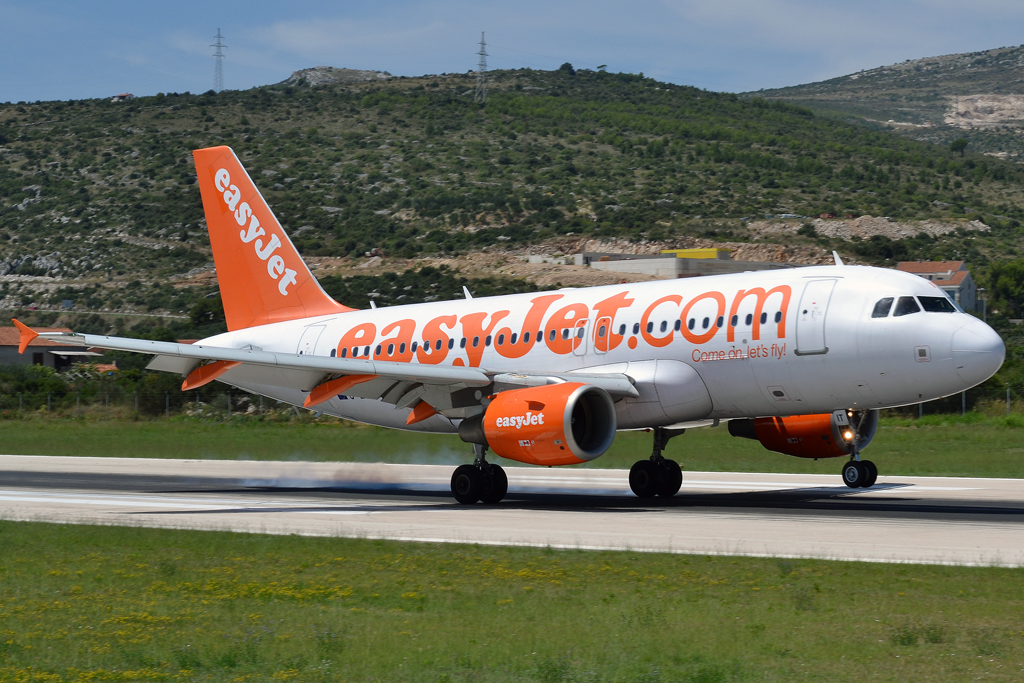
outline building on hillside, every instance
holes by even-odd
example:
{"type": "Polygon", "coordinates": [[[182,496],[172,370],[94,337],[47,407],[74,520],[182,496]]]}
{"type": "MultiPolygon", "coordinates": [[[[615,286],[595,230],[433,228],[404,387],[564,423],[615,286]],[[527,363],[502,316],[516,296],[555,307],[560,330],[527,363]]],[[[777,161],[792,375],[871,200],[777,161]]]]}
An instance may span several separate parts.
{"type": "Polygon", "coordinates": [[[121,102],[129,101],[135,99],[134,95],[130,93],[124,93],[113,96],[110,101],[114,103],[121,102]]]}
{"type": "Polygon", "coordinates": [[[961,261],[912,261],[899,263],[896,269],[905,272],[914,274],[933,282],[959,304],[962,309],[968,312],[975,312],[977,308],[977,288],[965,262],[961,261]]]}
{"type": "MultiPolygon", "coordinates": [[[[0,365],[44,365],[59,371],[67,369],[73,362],[90,357],[99,356],[104,354],[77,346],[67,345],[37,337],[28,346],[23,354],[19,354],[20,332],[14,327],[0,327],[0,365]]],[[[39,332],[72,332],[67,328],[48,328],[40,327],[34,329],[39,332]]]]}
{"type": "Polygon", "coordinates": [[[725,249],[710,248],[698,249],[665,250],[656,255],[586,252],[573,255],[575,265],[588,266],[593,269],[614,272],[643,274],[668,279],[753,271],[781,269],[798,267],[799,264],[745,261],[736,261],[731,259],[731,250],[725,249]]]}

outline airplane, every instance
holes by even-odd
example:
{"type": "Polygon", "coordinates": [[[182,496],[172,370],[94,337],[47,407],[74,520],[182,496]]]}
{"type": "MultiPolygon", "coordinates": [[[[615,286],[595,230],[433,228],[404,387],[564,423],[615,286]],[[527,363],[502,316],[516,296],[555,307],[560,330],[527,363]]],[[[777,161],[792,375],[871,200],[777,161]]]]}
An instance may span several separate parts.
{"type": "Polygon", "coordinates": [[[847,458],[840,474],[849,488],[872,487],[879,473],[875,464],[860,457],[876,432],[880,409],[919,403],[958,393],[985,381],[1001,367],[1006,351],[997,332],[964,311],[932,282],[900,271],[842,264],[777,270],[475,298],[465,289],[465,299],[355,310],[339,304],[324,292],[231,148],[222,145],[193,152],[228,331],[189,345],[86,334],[35,331],[15,319],[21,334],[21,352],[37,336],[69,344],[153,355],[147,368],[182,374],[184,392],[217,380],[247,391],[348,420],[410,431],[455,434],[473,447],[474,461],[455,468],[450,490],[460,504],[497,503],[507,494],[507,476],[501,466],[486,459],[487,450],[503,458],[542,467],[588,463],[606,452],[619,430],[653,430],[653,453],[630,468],[629,487],[640,498],[671,497],[681,489],[680,464],[661,455],[670,439],[691,428],[727,423],[730,435],[758,440],[768,450],[803,458],[847,458]]]}

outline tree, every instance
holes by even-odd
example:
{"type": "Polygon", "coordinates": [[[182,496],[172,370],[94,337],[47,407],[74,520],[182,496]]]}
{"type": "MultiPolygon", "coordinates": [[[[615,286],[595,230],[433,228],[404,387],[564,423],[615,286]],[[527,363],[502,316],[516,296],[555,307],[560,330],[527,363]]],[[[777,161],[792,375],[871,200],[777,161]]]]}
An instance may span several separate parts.
{"type": "Polygon", "coordinates": [[[1024,306],[1024,259],[1015,259],[1017,260],[993,263],[988,274],[988,282],[989,298],[995,308],[1008,316],[1019,314],[1024,306]]]}
{"type": "Polygon", "coordinates": [[[959,138],[950,143],[950,150],[955,153],[955,152],[959,152],[961,157],[964,157],[965,150],[969,143],[966,138],[959,138]]]}
{"type": "Polygon", "coordinates": [[[571,76],[575,75],[575,71],[573,67],[570,62],[565,62],[559,67],[559,71],[566,72],[571,76]]]}

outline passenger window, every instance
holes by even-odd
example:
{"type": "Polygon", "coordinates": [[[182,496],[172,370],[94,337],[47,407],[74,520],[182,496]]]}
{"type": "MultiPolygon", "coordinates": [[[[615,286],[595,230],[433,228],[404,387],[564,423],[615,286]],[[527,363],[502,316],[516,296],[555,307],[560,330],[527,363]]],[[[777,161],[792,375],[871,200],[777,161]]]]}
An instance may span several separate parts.
{"type": "Polygon", "coordinates": [[[633,328],[633,334],[635,335],[639,333],[640,329],[640,324],[638,323],[634,323],[633,328]]]}
{"type": "Polygon", "coordinates": [[[604,338],[606,333],[606,326],[602,324],[599,328],[598,335],[599,338],[604,338]]]}
{"type": "Polygon", "coordinates": [[[874,318],[887,318],[892,305],[894,300],[893,296],[880,299],[875,305],[871,317],[874,318]]]}
{"type": "Polygon", "coordinates": [[[898,299],[893,316],[898,317],[919,312],[921,310],[913,296],[903,296],[898,299]]]}
{"type": "Polygon", "coordinates": [[[624,324],[620,324],[619,330],[619,334],[620,336],[625,335],[626,331],[626,325],[624,324]]]}
{"type": "Polygon", "coordinates": [[[782,313],[783,312],[779,311],[775,313],[774,320],[777,324],[781,321],[782,317],[782,313]]]}
{"type": "Polygon", "coordinates": [[[746,318],[745,319],[745,324],[749,326],[752,322],[753,318],[752,314],[747,314],[746,318]]]}
{"type": "Polygon", "coordinates": [[[927,312],[952,313],[956,310],[950,301],[945,297],[932,297],[920,296],[918,298],[923,309],[927,312]]]}

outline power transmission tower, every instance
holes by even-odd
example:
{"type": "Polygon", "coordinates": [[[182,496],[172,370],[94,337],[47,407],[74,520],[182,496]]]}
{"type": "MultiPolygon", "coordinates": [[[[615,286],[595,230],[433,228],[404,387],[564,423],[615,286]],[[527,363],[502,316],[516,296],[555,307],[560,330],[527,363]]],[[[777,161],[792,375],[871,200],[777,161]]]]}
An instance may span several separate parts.
{"type": "Polygon", "coordinates": [[[215,62],[215,78],[214,91],[219,92],[223,90],[223,76],[222,63],[224,56],[222,49],[228,46],[222,43],[223,38],[218,27],[215,38],[216,42],[210,46],[217,48],[214,54],[215,62]]]}
{"type": "Polygon", "coordinates": [[[478,52],[479,58],[474,99],[474,101],[484,103],[486,102],[487,92],[486,76],[487,68],[487,63],[486,59],[488,55],[486,51],[486,45],[484,37],[484,32],[481,32],[480,48],[478,52]]]}

